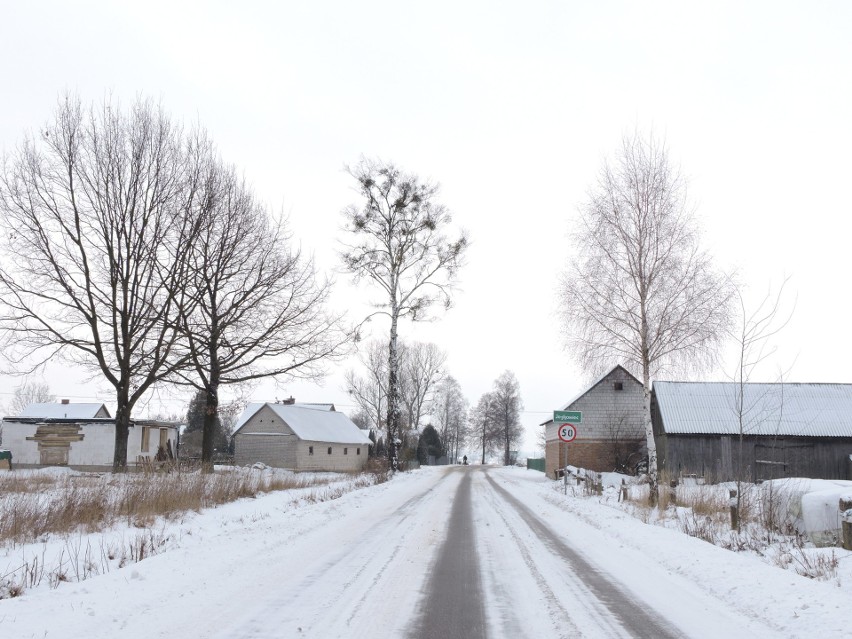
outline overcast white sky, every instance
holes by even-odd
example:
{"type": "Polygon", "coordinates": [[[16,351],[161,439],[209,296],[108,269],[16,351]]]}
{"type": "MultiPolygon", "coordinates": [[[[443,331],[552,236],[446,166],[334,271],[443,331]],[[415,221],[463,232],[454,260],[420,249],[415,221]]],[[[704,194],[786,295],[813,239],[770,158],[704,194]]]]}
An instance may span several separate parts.
{"type": "MultiPolygon", "coordinates": [[[[139,93],[158,99],[175,118],[201,122],[216,140],[225,159],[239,166],[270,206],[287,213],[295,236],[325,272],[335,268],[342,207],[358,199],[343,168],[363,154],[388,160],[442,184],[442,200],[474,240],[454,308],[433,324],[403,327],[406,338],[435,342],[449,353],[449,367],[472,404],[506,368],[520,380],[531,449],[533,428],[589,381],[561,348],[557,279],[573,248],[566,238],[573,219],[604,158],[616,150],[622,134],[638,126],[665,136],[672,156],[688,176],[705,233],[705,245],[758,296],[787,276],[796,311],[763,375],[773,379],[778,367],[790,370],[790,381],[852,382],[849,365],[850,269],[850,180],[852,169],[852,5],[845,2],[578,2],[529,0],[525,2],[244,2],[6,2],[0,12],[0,149],[11,150],[24,134],[49,120],[59,93],[69,88],[89,103],[110,93],[126,102],[139,93]]],[[[299,401],[333,401],[346,411],[352,404],[341,388],[341,373],[332,371],[324,386],[289,383],[258,388],[256,398],[295,395],[299,401]]],[[[44,373],[57,396],[112,401],[109,393],[56,365],[44,373]]],[[[370,291],[353,289],[340,274],[335,304],[351,308],[356,320],[370,291]]],[[[19,379],[1,377],[0,401],[7,399],[19,379]]],[[[724,366],[701,377],[724,380],[724,366]]],[[[387,326],[374,322],[377,337],[387,326]]]]}

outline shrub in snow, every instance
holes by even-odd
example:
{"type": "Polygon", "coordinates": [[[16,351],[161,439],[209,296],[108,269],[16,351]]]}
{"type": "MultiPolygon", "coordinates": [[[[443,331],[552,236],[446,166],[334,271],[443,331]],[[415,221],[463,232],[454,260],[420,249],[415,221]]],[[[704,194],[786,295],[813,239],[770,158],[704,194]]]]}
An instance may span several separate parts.
{"type": "Polygon", "coordinates": [[[841,534],[841,514],[838,507],[840,499],[852,492],[852,481],[797,478],[786,478],[764,482],[759,486],[761,511],[764,515],[764,524],[774,524],[776,530],[792,529],[808,538],[817,546],[827,546],[834,545],[841,534]]]}

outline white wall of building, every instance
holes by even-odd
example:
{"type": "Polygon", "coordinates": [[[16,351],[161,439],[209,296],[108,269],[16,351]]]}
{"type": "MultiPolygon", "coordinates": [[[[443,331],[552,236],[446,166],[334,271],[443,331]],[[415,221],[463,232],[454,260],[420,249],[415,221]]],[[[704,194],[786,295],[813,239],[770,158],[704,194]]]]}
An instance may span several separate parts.
{"type": "MultiPolygon", "coordinates": [[[[79,433],[83,436],[82,441],[71,442],[68,457],[68,466],[112,466],[115,446],[115,428],[113,423],[82,423],[79,433]]],[[[13,465],[39,465],[41,461],[38,442],[27,439],[36,435],[39,424],[31,423],[21,423],[3,420],[3,447],[11,451],[13,465]]],[[[129,429],[127,452],[128,465],[133,465],[139,455],[154,458],[161,441],[160,427],[150,427],[147,451],[143,449],[143,426],[137,424],[129,429]]],[[[165,439],[170,440],[173,453],[176,445],[177,427],[163,427],[166,432],[165,439]]]]}

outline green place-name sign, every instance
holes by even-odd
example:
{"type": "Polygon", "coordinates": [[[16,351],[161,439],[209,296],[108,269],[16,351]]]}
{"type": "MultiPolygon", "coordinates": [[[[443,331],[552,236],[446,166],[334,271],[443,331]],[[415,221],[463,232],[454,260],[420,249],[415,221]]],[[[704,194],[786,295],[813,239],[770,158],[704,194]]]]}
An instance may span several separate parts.
{"type": "Polygon", "coordinates": [[[553,412],[553,418],[554,422],[563,423],[570,423],[577,424],[581,423],[582,417],[582,411],[560,411],[558,410],[553,412]]]}

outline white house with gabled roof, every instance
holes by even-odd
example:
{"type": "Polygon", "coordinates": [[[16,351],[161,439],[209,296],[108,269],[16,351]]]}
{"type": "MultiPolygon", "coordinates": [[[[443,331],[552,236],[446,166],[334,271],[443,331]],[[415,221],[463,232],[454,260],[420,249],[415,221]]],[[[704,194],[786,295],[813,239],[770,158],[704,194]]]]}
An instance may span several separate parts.
{"type": "MultiPolygon", "coordinates": [[[[104,470],[112,467],[115,447],[115,420],[103,403],[73,403],[63,399],[59,402],[29,404],[19,415],[3,417],[1,426],[3,447],[12,452],[14,467],[19,468],[50,466],[67,466],[80,470],[104,470]]],[[[130,419],[127,446],[127,465],[133,467],[138,461],[153,461],[159,453],[167,457],[175,451],[177,440],[177,425],[169,422],[130,419]]]]}
{"type": "Polygon", "coordinates": [[[301,471],[333,471],[342,472],[359,471],[364,468],[368,455],[368,447],[372,442],[346,415],[336,410],[332,404],[303,404],[289,400],[283,403],[277,402],[249,403],[237,422],[234,435],[235,461],[236,465],[249,465],[260,462],[269,466],[301,471]]]}

